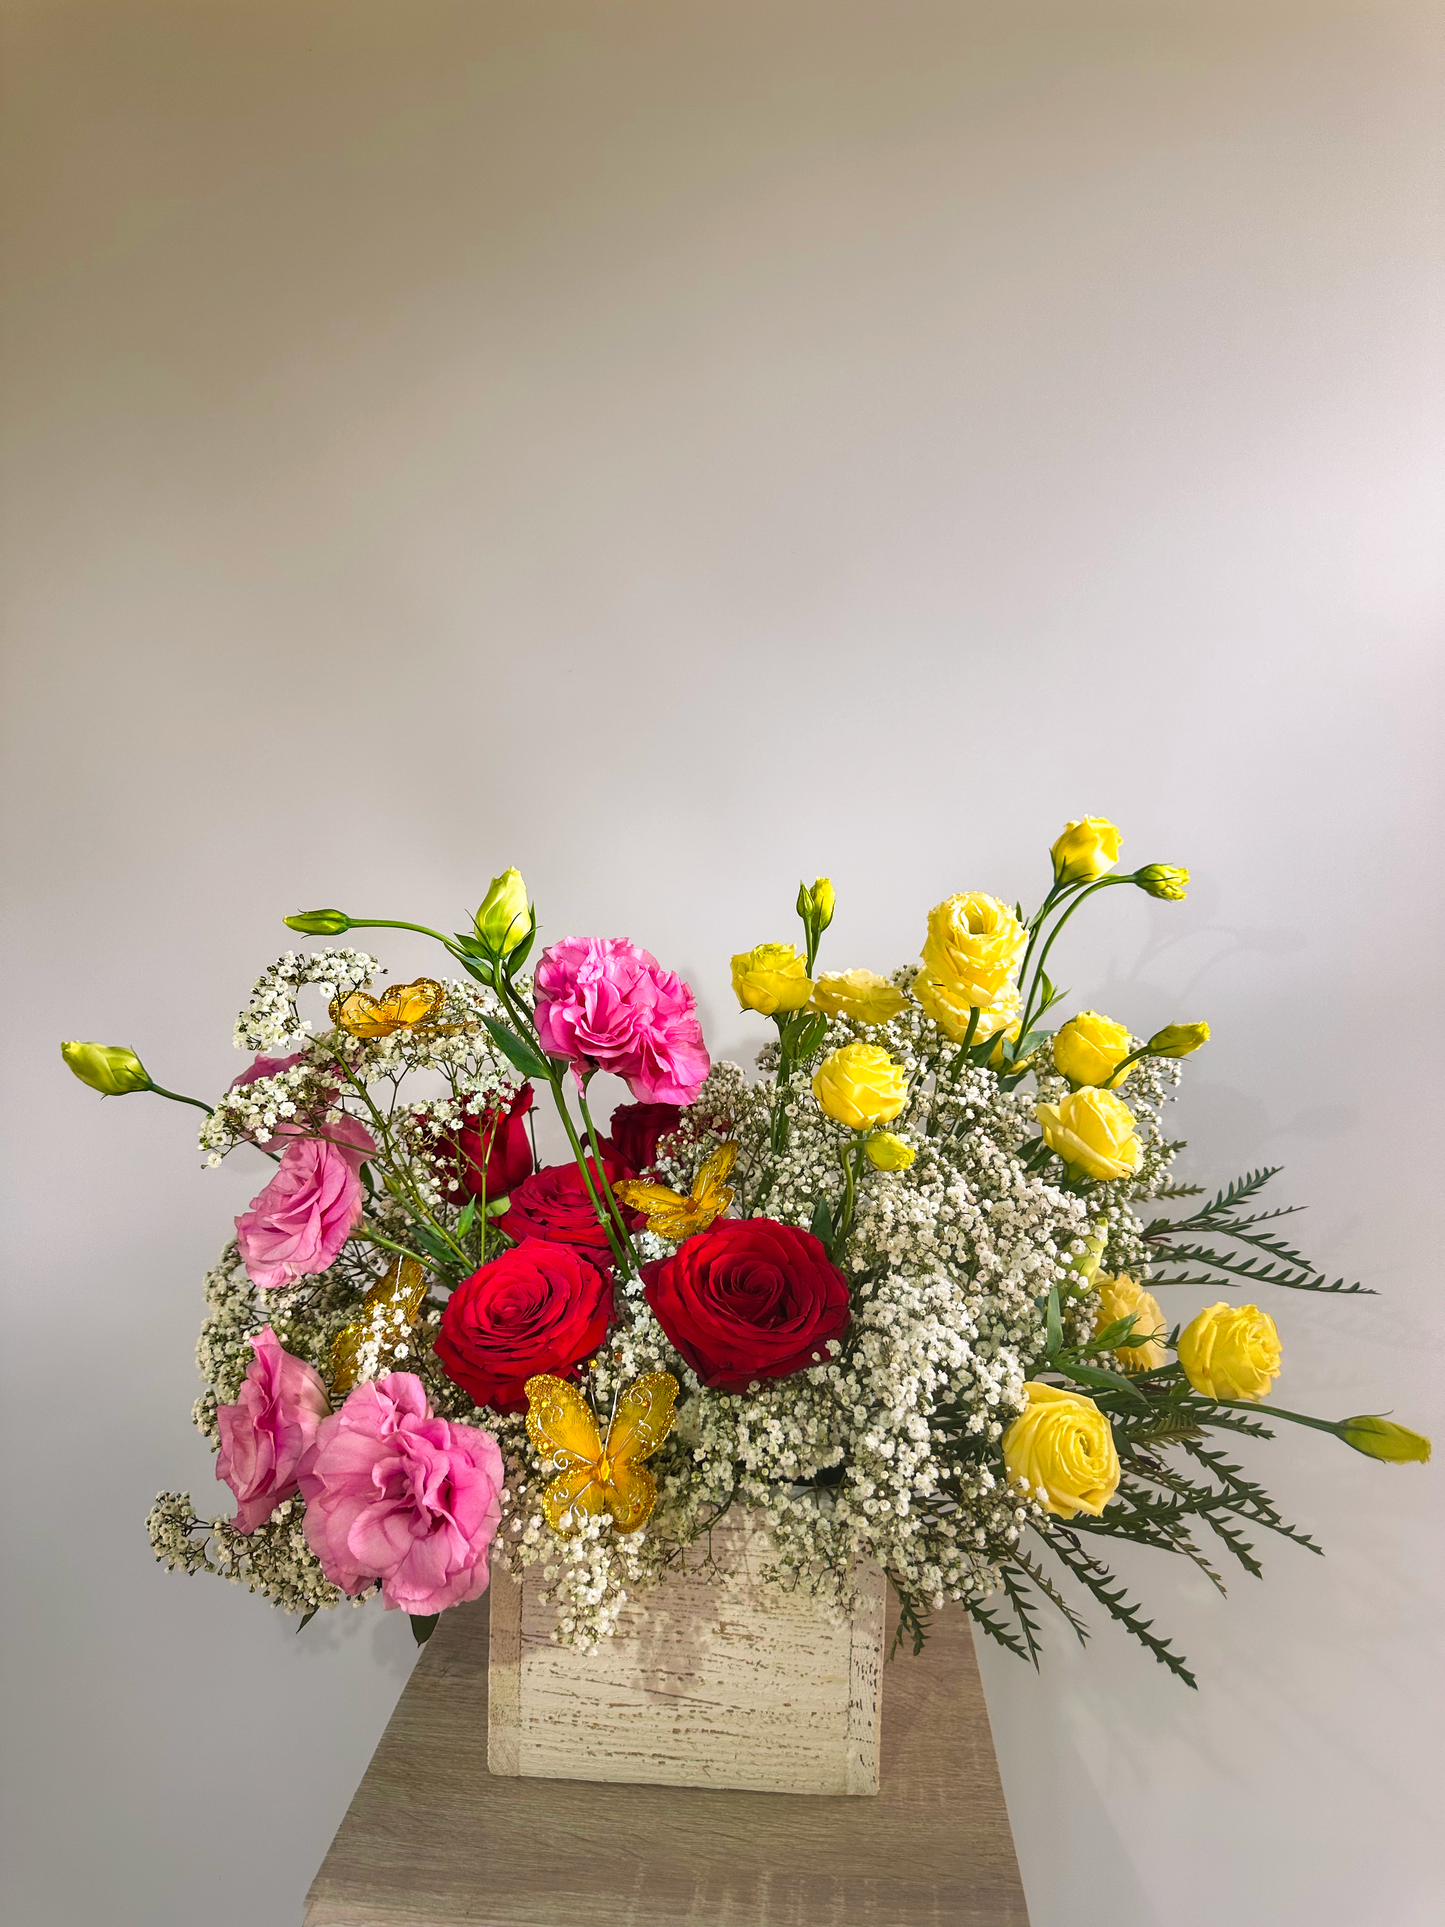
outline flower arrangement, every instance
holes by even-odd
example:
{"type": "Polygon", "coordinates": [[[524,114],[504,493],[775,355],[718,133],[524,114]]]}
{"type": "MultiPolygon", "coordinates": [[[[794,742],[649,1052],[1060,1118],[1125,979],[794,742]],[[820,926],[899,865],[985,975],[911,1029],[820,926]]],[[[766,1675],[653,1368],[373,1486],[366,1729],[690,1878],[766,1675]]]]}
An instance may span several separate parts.
{"type": "Polygon", "coordinates": [[[1219,1295],[1245,1286],[1342,1293],[1281,1235],[1289,1211],[1257,1202],[1274,1169],[1256,1169],[1210,1197],[1175,1181],[1163,1109],[1208,1024],[1174,1023],[1145,1040],[1091,1009],[1049,1026],[1061,996],[1047,970],[1059,934],[1085,902],[1114,886],[1182,900],[1188,872],[1159,863],[1121,874],[1117,828],[1085,817],[1052,845],[1052,883],[1033,915],[982,892],[956,894],[930,912],[919,962],[891,974],[816,969],[835,899],[827,878],[798,891],[803,944],[765,942],[731,960],[736,997],[770,1027],[755,1077],[708,1057],[690,988],[630,941],[568,938],[542,949],[529,976],[537,916],[516,870],[497,878],[465,933],[323,910],[285,919],[293,930],[328,941],[357,929],[404,928],[436,939],[462,974],[375,989],[379,960],[344,946],[283,955],[256,983],[234,1038],[254,1059],[214,1105],[162,1089],[129,1049],[63,1045],[74,1074],[105,1095],[150,1091],[202,1109],[207,1160],[259,1155],[275,1165],[207,1278],[196,1416],[236,1512],[207,1519],[180,1493],[161,1493],[148,1520],[155,1555],[173,1568],[215,1571],[304,1616],[378,1592],[426,1637],[440,1611],[483,1592],[493,1563],[542,1569],[564,1642],[593,1645],[614,1628],[621,1605],[679,1565],[710,1560],[709,1528],[733,1506],[760,1516],[770,1551],[764,1577],[849,1607],[859,1560],[881,1564],[901,1599],[899,1637],[921,1647],[931,1614],[952,1598],[997,1642],[1038,1664],[1041,1601],[1084,1637],[1071,1580],[1190,1685],[1186,1663],[1118,1585],[1102,1555],[1111,1536],[1191,1559],[1223,1590],[1215,1559],[1260,1572],[1251,1537],[1266,1531],[1318,1550],[1227,1455],[1228,1434],[1269,1439],[1273,1422],[1305,1424],[1385,1462],[1428,1458],[1427,1440],[1375,1414],[1333,1421],[1262,1405],[1281,1370],[1281,1337],[1266,1311],[1219,1295]],[[544,1093],[562,1121],[572,1157],[539,1169],[532,1129],[544,1093]],[[599,1070],[624,1079],[632,1096],[599,1128],[588,1095],[599,1070]],[[328,1012],[320,1029],[298,1006],[309,987],[328,1012]]]}

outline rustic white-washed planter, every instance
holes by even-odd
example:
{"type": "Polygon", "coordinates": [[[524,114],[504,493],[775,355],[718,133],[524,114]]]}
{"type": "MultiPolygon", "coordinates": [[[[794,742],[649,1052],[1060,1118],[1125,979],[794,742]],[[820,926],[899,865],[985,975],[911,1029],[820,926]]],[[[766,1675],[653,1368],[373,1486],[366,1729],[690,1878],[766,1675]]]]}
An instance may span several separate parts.
{"type": "MultiPolygon", "coordinates": [[[[860,1601],[851,1621],[839,1623],[817,1599],[746,1579],[725,1587],[696,1569],[679,1574],[624,1608],[617,1633],[589,1654],[553,1644],[554,1608],[539,1597],[546,1584],[533,1566],[520,1586],[499,1569],[493,1577],[490,1626],[488,1764],[492,1774],[813,1794],[877,1794],[886,1580],[875,1566],[858,1574],[860,1601]]],[[[747,1521],[724,1520],[712,1533],[716,1562],[729,1569],[758,1563],[757,1538],[747,1521]]]]}

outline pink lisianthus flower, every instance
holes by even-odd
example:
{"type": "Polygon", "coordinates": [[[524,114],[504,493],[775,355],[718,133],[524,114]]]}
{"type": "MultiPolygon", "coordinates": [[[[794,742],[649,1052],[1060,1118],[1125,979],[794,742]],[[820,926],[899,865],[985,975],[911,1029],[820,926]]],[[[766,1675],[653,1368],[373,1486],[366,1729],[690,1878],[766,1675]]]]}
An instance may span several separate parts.
{"type": "Polygon", "coordinates": [[[299,1483],[306,1505],[304,1535],[329,1580],[353,1596],[379,1578],[386,1607],[424,1617],[479,1596],[489,1584],[488,1549],[498,1529],[504,1466],[496,1441],[485,1430],[433,1416],[420,1378],[401,1371],[355,1387],[340,1411],[323,1421],[300,1468],[299,1483]]]}
{"type": "Polygon", "coordinates": [[[228,1089],[234,1091],[261,1079],[272,1077],[293,1067],[302,1060],[303,1053],[299,1051],[283,1057],[273,1057],[259,1053],[250,1066],[233,1079],[228,1089]]]}
{"type": "Polygon", "coordinates": [[[369,1133],[354,1118],[344,1115],[319,1127],[325,1137],[300,1136],[297,1125],[282,1125],[272,1143],[287,1140],[276,1175],[235,1222],[239,1252],[253,1284],[264,1290],[288,1285],[301,1276],[326,1271],[363,1215],[360,1166],[377,1148],[369,1133]]]}
{"type": "Polygon", "coordinates": [[[313,1366],[283,1349],[269,1325],[249,1340],[255,1354],[235,1403],[217,1408],[220,1444],[215,1476],[230,1486],[239,1504],[234,1525],[247,1536],[298,1490],[297,1467],[331,1408],[324,1385],[313,1366]]]}
{"type": "Polygon", "coordinates": [[[687,1104],[695,1097],[711,1067],[690,988],[676,974],[664,971],[649,953],[626,940],[567,938],[543,951],[535,972],[536,1024],[542,1046],[551,1055],[567,1058],[578,1070],[596,1067],[622,1077],[638,1101],[687,1104]]]}

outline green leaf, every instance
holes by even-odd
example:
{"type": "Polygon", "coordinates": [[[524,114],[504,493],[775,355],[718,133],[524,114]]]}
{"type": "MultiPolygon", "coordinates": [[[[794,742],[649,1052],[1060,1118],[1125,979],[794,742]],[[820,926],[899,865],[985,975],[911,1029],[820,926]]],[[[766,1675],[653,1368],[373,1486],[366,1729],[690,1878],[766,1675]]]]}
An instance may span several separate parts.
{"type": "Polygon", "coordinates": [[[320,1610],[319,1606],[312,1606],[303,1615],[296,1629],[298,1635],[300,1634],[320,1610]]]}
{"type": "Polygon", "coordinates": [[[529,928],[527,934],[508,955],[504,963],[504,972],[509,983],[525,962],[532,949],[537,933],[537,924],[534,903],[529,908],[529,928]]]}
{"type": "Polygon", "coordinates": [[[475,1217],[477,1199],[473,1196],[468,1199],[459,1216],[457,1226],[458,1236],[465,1237],[470,1230],[475,1217]]]}
{"type": "Polygon", "coordinates": [[[1124,1346],[1137,1325],[1139,1314],[1131,1313],[1127,1317],[1114,1321],[1090,1340],[1089,1350],[1093,1352],[1105,1352],[1124,1346]]]}
{"type": "Polygon", "coordinates": [[[435,1613],[427,1616],[409,1615],[414,1640],[418,1646],[422,1646],[428,1641],[436,1627],[440,1615],[435,1613]]]}
{"type": "Polygon", "coordinates": [[[485,960],[488,956],[488,952],[475,936],[467,933],[457,932],[454,936],[454,943],[469,957],[485,960]]]}
{"type": "Polygon", "coordinates": [[[513,1030],[499,1020],[484,1014],[481,1021],[499,1048],[512,1064],[528,1078],[539,1077],[550,1082],[554,1074],[550,1062],[513,1030]]]}
{"type": "Polygon", "coordinates": [[[493,973],[490,963],[478,961],[466,956],[457,959],[472,978],[487,987],[493,987],[493,973]]]}
{"type": "Polygon", "coordinates": [[[1046,1310],[1046,1338],[1047,1350],[1050,1358],[1062,1348],[1063,1336],[1058,1288],[1054,1285],[1049,1292],[1046,1310]]]}
{"type": "Polygon", "coordinates": [[[1147,1409],[1148,1403],[1143,1394],[1123,1376],[1100,1369],[1071,1362],[1066,1365],[1060,1363],[1055,1368],[1074,1381],[1100,1391],[1119,1394],[1136,1402],[1147,1409]]]}
{"type": "Polygon", "coordinates": [[[817,1200],[813,1210],[810,1227],[812,1233],[823,1244],[831,1259],[833,1251],[834,1230],[831,1211],[827,1200],[820,1196],[817,1200]]]}

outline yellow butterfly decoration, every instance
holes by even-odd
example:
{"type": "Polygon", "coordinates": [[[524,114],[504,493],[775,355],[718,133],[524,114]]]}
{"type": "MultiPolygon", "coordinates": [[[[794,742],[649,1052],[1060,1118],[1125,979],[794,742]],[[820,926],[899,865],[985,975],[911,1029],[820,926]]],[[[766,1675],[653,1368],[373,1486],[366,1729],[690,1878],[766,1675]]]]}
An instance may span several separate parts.
{"type": "Polygon", "coordinates": [[[402,1029],[411,1029],[433,1021],[444,1006],[446,992],[442,985],[434,980],[420,978],[410,983],[391,986],[378,1000],[362,990],[351,991],[343,1000],[333,1000],[327,1008],[331,1021],[350,1034],[363,1039],[382,1039],[402,1029]]]}
{"type": "Polygon", "coordinates": [[[409,1359],[412,1351],[408,1341],[428,1288],[428,1278],[417,1260],[396,1256],[382,1278],[366,1292],[358,1317],[335,1335],[331,1355],[332,1391],[342,1397],[356,1385],[361,1369],[363,1348],[376,1348],[376,1375],[383,1375],[409,1359]],[[407,1343],[407,1359],[397,1359],[397,1347],[407,1343]]]}
{"type": "Polygon", "coordinates": [[[727,1209],[736,1193],[725,1182],[736,1161],[738,1144],[728,1141],[711,1154],[698,1171],[688,1196],[663,1185],[630,1179],[613,1185],[615,1194],[623,1203],[647,1215],[647,1229],[677,1243],[706,1228],[727,1209]]]}
{"type": "Polygon", "coordinates": [[[670,1373],[654,1372],[635,1379],[619,1393],[604,1441],[592,1408],[576,1386],[548,1374],[533,1376],[524,1385],[529,1404],[526,1420],[527,1434],[545,1469],[556,1473],[542,1495],[542,1509],[549,1525],[563,1535],[581,1530],[588,1518],[609,1512],[619,1533],[639,1530],[651,1513],[658,1493],[654,1476],[641,1462],[656,1452],[672,1429],[678,1382],[670,1373]]]}

